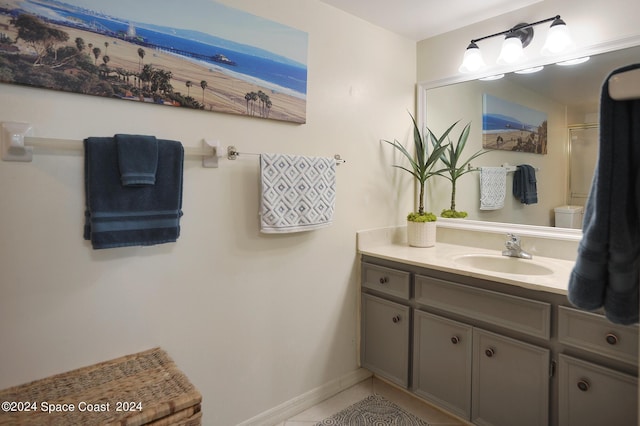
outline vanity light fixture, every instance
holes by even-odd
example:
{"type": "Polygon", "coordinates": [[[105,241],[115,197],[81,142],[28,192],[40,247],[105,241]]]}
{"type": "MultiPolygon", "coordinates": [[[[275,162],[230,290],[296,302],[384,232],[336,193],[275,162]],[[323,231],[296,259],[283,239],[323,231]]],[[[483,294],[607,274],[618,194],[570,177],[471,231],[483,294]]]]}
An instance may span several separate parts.
{"type": "Polygon", "coordinates": [[[519,23],[510,29],[486,36],[471,40],[465,52],[462,63],[459,69],[460,73],[471,73],[480,70],[486,66],[477,43],[480,41],[498,36],[505,36],[501,51],[497,60],[497,64],[508,65],[513,64],[521,61],[525,58],[524,49],[529,45],[533,38],[534,34],[534,26],[552,21],[547,38],[541,53],[544,55],[554,55],[563,53],[574,47],[565,22],[561,18],[559,14],[555,16],[532,23],[519,23]]]}

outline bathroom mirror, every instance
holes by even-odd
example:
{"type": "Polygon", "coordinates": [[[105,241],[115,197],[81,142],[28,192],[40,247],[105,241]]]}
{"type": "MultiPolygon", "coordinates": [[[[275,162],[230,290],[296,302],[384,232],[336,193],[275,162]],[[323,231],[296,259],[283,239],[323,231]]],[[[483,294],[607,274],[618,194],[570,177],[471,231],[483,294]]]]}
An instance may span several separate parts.
{"type": "MultiPolygon", "coordinates": [[[[455,141],[466,122],[471,122],[471,133],[462,158],[466,158],[482,147],[482,130],[483,96],[487,94],[547,114],[547,155],[494,149],[479,157],[472,163],[472,167],[529,164],[537,168],[538,203],[527,205],[521,203],[511,194],[513,174],[507,174],[507,186],[504,208],[496,210],[479,210],[479,172],[472,172],[462,177],[457,184],[456,209],[468,212],[468,226],[488,223],[503,226],[523,225],[523,229],[545,234],[580,235],[580,229],[571,230],[555,228],[555,208],[569,204],[584,205],[597,154],[597,131],[599,100],[602,84],[610,72],[622,66],[640,62],[640,38],[593,48],[583,54],[591,57],[589,61],[572,66],[546,65],[542,71],[529,74],[508,73],[502,79],[486,81],[476,79],[463,81],[464,76],[419,84],[419,117],[437,136],[445,131],[454,121],[461,120],[450,135],[455,141]],[[587,149],[582,137],[588,134],[590,139],[587,149]],[[569,170],[573,154],[573,170],[569,170]]],[[[432,179],[428,200],[429,209],[437,213],[450,207],[451,183],[443,178],[432,179]]],[[[443,219],[441,223],[444,227],[451,222],[458,226],[458,222],[443,219]]]]}

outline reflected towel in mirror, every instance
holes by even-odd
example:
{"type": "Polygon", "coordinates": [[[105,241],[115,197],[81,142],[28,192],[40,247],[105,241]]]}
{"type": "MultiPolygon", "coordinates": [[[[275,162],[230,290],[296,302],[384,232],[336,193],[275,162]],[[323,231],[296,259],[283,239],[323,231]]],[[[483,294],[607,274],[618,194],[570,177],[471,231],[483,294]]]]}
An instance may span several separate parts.
{"type": "Polygon", "coordinates": [[[480,167],[480,210],[495,210],[503,208],[504,206],[506,190],[506,168],[502,167],[480,167]]]}

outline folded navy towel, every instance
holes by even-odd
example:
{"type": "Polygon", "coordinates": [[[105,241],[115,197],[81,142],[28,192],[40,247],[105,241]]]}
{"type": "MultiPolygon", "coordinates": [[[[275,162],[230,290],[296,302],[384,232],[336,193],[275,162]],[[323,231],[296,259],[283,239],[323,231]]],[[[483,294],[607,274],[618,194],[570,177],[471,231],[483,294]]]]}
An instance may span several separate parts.
{"type": "Polygon", "coordinates": [[[117,146],[118,161],[122,185],[127,186],[143,186],[155,184],[158,156],[158,145],[157,140],[154,136],[134,135],[116,134],[115,139],[117,146]]]}
{"type": "Polygon", "coordinates": [[[640,244],[640,139],[640,100],[618,101],[611,99],[608,92],[608,81],[611,76],[627,70],[640,68],[640,63],[614,70],[603,84],[600,101],[599,155],[585,210],[583,225],[583,236],[579,244],[577,260],[571,274],[568,286],[568,299],[575,306],[588,311],[604,307],[606,317],[612,322],[624,324],[638,323],[639,317],[640,244]]]}
{"type": "Polygon", "coordinates": [[[115,138],[105,137],[91,137],[84,140],[85,156],[85,185],[86,201],[84,238],[90,240],[94,249],[140,245],[144,246],[177,241],[180,231],[179,221],[182,214],[182,197],[184,152],[181,142],[158,139],[158,161],[155,186],[122,186],[118,162],[118,150],[115,138]]]}
{"type": "Polygon", "coordinates": [[[537,181],[535,172],[535,168],[529,165],[519,165],[514,173],[512,192],[515,197],[519,199],[521,203],[528,204],[534,204],[538,202],[537,189],[537,181]]]}

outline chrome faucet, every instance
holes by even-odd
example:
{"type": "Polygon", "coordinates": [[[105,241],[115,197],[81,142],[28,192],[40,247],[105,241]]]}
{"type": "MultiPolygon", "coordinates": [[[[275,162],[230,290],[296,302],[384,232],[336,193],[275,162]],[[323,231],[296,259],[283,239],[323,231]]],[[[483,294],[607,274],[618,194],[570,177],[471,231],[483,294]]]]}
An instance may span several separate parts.
{"type": "Polygon", "coordinates": [[[532,255],[521,248],[520,243],[520,237],[514,234],[508,232],[507,236],[507,240],[505,244],[506,249],[502,253],[503,256],[515,257],[525,259],[532,259],[532,255]]]}

